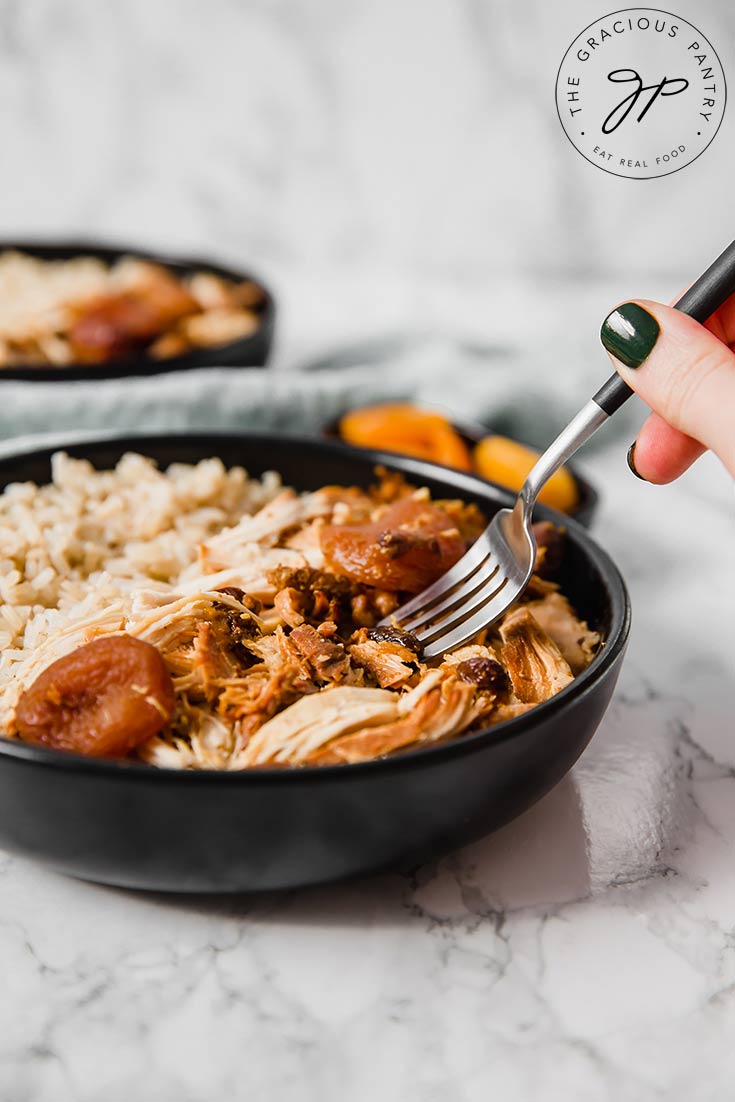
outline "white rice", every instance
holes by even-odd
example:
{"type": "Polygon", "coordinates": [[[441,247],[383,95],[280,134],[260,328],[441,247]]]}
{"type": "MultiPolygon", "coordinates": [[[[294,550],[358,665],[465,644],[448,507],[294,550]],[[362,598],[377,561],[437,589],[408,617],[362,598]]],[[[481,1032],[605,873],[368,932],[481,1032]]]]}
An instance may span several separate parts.
{"type": "Polygon", "coordinates": [[[121,628],[132,603],[147,592],[167,590],[196,562],[199,544],[272,500],[281,487],[279,475],[271,472],[252,480],[241,467],[227,469],[219,459],[206,459],[195,465],[175,464],[162,473],[151,460],[132,453],[123,456],[114,470],[97,472],[90,463],[58,452],[52,459],[52,483],[41,487],[29,482],[9,485],[0,496],[0,729],[5,727],[15,701],[19,670],[36,673],[60,653],[74,648],[84,627],[112,631],[121,628]]]}

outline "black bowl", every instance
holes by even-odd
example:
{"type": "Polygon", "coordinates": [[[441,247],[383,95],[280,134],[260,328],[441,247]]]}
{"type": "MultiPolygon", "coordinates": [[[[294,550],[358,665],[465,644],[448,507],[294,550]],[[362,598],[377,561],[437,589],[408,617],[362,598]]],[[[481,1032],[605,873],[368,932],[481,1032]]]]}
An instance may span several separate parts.
{"type": "Polygon", "coordinates": [[[260,325],[252,335],[221,345],[193,350],[179,356],[158,360],[150,359],[143,353],[133,358],[101,363],[78,363],[55,367],[44,364],[0,368],[0,383],[4,380],[47,382],[109,379],[132,376],[145,376],[209,366],[240,367],[265,366],[272,344],[275,321],[275,301],[260,279],[247,273],[219,265],[203,259],[188,257],[176,257],[133,247],[112,246],[80,241],[68,241],[52,243],[0,241],[0,253],[11,249],[48,261],[68,260],[81,256],[93,257],[111,265],[124,256],[148,260],[168,268],[176,275],[184,276],[199,271],[205,271],[229,280],[239,281],[252,280],[264,292],[264,304],[260,311],[260,325]]]}
{"type": "MultiPolygon", "coordinates": [[[[176,891],[226,891],[276,889],[321,882],[424,859],[460,845],[504,824],[534,803],[564,776],[592,737],[610,701],[624,655],[630,620],[629,597],[616,566],[579,525],[564,518],[568,531],[568,550],[561,579],[566,593],[583,616],[604,635],[605,644],[588,669],[554,697],[523,716],[448,743],[363,764],[226,773],[161,770],[139,764],[93,760],[0,738],[0,848],[41,860],[74,876],[126,887],[176,891]]],[[[220,456],[227,465],[242,464],[254,475],[273,468],[299,490],[328,483],[369,484],[377,462],[399,470],[435,494],[475,501],[488,515],[511,501],[511,495],[475,477],[422,462],[315,440],[273,436],[203,434],[128,438],[67,446],[69,455],[88,458],[97,468],[111,467],[126,450],[136,449],[163,464],[220,456]]],[[[0,487],[17,480],[49,481],[51,449],[0,459],[0,487]]],[[[543,509],[541,514],[560,523],[562,515],[543,509]]]]}

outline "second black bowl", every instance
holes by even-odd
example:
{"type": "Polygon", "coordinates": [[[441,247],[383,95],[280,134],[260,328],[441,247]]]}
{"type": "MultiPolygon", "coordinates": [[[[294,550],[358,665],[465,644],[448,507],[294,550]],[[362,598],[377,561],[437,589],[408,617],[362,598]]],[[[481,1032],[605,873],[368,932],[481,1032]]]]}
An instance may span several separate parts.
{"type": "MultiPolygon", "coordinates": [[[[586,527],[590,528],[599,503],[599,494],[595,487],[579,470],[576,464],[567,464],[568,468],[574,478],[578,492],[578,503],[569,515],[576,521],[586,527]]],[[[465,419],[459,421],[452,415],[442,408],[427,406],[423,408],[434,409],[448,420],[454,429],[471,451],[486,436],[496,434],[506,436],[510,439],[516,439],[503,429],[490,423],[485,424],[465,419]]],[[[340,431],[340,417],[329,421],[321,428],[325,438],[333,440],[341,440],[340,431]]],[[[500,485],[487,479],[482,479],[490,485],[500,485]]],[[[525,441],[517,441],[528,447],[525,441]]],[[[502,490],[508,489],[500,486],[502,490]]]]}
{"type": "Polygon", "coordinates": [[[252,281],[262,290],[264,297],[258,329],[251,335],[220,345],[190,350],[183,355],[157,360],[142,354],[133,358],[101,363],[73,363],[65,366],[29,365],[0,368],[0,383],[4,380],[47,382],[112,379],[130,376],[145,376],[210,366],[239,367],[265,367],[273,340],[276,310],[275,301],[260,279],[245,272],[222,266],[201,258],[174,256],[138,248],[79,241],[67,241],[51,243],[0,241],[0,252],[16,251],[47,261],[61,261],[83,256],[98,259],[109,265],[126,256],[150,261],[168,269],[176,275],[187,276],[201,270],[235,282],[252,281]]]}

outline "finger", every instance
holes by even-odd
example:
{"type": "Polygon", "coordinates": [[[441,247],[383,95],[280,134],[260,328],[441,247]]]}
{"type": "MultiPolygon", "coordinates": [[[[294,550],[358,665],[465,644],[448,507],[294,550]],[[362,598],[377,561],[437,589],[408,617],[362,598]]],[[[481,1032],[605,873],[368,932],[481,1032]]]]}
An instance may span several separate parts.
{"type": "Polygon", "coordinates": [[[647,300],[623,303],[608,316],[602,326],[601,339],[622,378],[637,392],[642,399],[670,425],[714,451],[723,461],[730,472],[735,475],[735,354],[706,328],[679,311],[647,300]]]}
{"type": "MultiPolygon", "coordinates": [[[[721,341],[732,349],[735,345],[735,295],[733,295],[711,315],[707,321],[702,324],[721,341]]],[[[691,286],[691,283],[669,304],[672,308],[675,304],[691,286]]]]}
{"type": "Polygon", "coordinates": [[[706,328],[724,343],[732,348],[735,343],[735,295],[733,295],[704,323],[706,328]]]}
{"type": "Polygon", "coordinates": [[[656,413],[651,413],[640,430],[634,444],[628,454],[628,463],[635,474],[643,480],[659,485],[670,483],[686,471],[706,450],[698,441],[674,428],[656,413]]]}

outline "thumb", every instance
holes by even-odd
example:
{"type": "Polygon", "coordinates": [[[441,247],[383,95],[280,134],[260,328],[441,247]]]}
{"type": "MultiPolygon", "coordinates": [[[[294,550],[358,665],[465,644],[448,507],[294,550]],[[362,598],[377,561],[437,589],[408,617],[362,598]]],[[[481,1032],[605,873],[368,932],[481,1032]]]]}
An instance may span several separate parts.
{"type": "Polygon", "coordinates": [[[620,305],[607,316],[601,330],[601,339],[621,377],[668,424],[716,453],[735,477],[735,356],[727,346],[702,325],[675,309],[648,300],[638,300],[620,305]]]}

